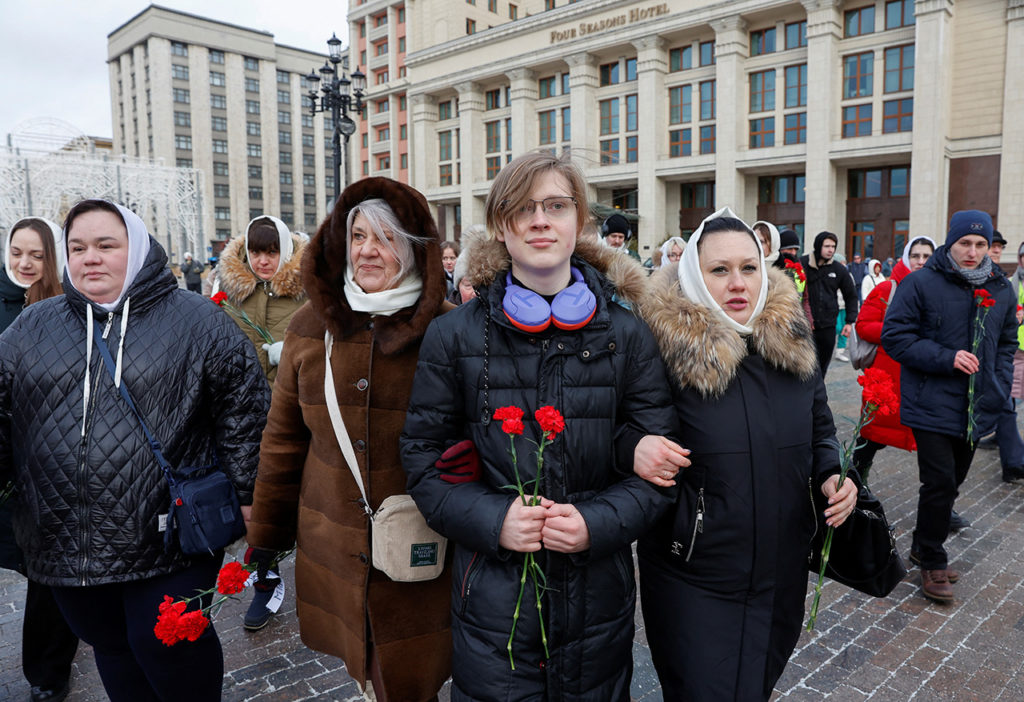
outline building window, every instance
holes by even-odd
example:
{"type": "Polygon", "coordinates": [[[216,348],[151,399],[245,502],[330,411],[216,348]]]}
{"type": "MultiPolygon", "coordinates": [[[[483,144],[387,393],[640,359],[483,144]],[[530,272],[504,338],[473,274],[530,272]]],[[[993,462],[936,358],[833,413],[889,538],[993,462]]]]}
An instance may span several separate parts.
{"type": "Polygon", "coordinates": [[[386,40],[384,40],[374,45],[374,55],[378,57],[387,55],[388,51],[388,44],[386,40]]]}
{"type": "Polygon", "coordinates": [[[175,135],[175,148],[181,150],[192,150],[192,141],[191,136],[185,135],[175,135]]]}
{"type": "Polygon", "coordinates": [[[303,147],[310,148],[314,148],[314,135],[308,134],[303,134],[301,139],[303,147]]]}
{"type": "Polygon", "coordinates": [[[189,70],[187,66],[182,65],[172,64],[172,79],[187,80],[189,79],[189,70]]]}
{"type": "Polygon", "coordinates": [[[518,8],[515,4],[509,3],[509,20],[516,20],[518,17],[518,8]]]}
{"type": "Polygon", "coordinates": [[[251,114],[260,114],[260,106],[259,101],[253,100],[246,100],[246,113],[251,114]]]}
{"type": "Polygon", "coordinates": [[[599,68],[600,86],[605,86],[617,84],[619,83],[619,62],[617,62],[602,64],[599,68]]]}
{"type": "Polygon", "coordinates": [[[243,61],[244,69],[247,70],[257,71],[259,67],[257,59],[252,57],[243,57],[243,61]]]}
{"type": "Polygon", "coordinates": [[[402,123],[399,127],[400,131],[399,136],[400,141],[404,141],[407,140],[407,125],[402,123]]]}
{"type": "Polygon", "coordinates": [[[174,88],[172,93],[174,103],[189,104],[190,102],[190,93],[188,89],[174,88]]]}
{"type": "Polygon", "coordinates": [[[259,80],[256,78],[245,78],[245,90],[248,92],[259,92],[259,80]]]}
{"type": "Polygon", "coordinates": [[[700,66],[714,65],[715,61],[714,42],[715,41],[701,42],[699,47],[700,53],[700,66]]]}
{"type": "Polygon", "coordinates": [[[758,204],[783,204],[804,202],[805,178],[804,174],[794,176],[766,176],[758,178],[758,204]]]}
{"type": "MultiPolygon", "coordinates": [[[[315,158],[313,154],[302,154],[302,163],[303,167],[311,168],[315,168],[315,158]]],[[[333,167],[330,163],[327,167],[333,167]]]]}
{"type": "Polygon", "coordinates": [[[292,143],[292,133],[289,131],[279,131],[278,135],[279,139],[279,144],[288,145],[292,143]]]}
{"type": "Polygon", "coordinates": [[[758,112],[775,110],[775,69],[754,73],[750,74],[750,112],[758,112]]]}
{"type": "Polygon", "coordinates": [[[853,37],[874,32],[875,14],[875,8],[873,4],[868,6],[848,11],[844,14],[844,37],[853,37]]]}
{"type": "Polygon", "coordinates": [[[886,29],[891,29],[915,25],[914,4],[914,0],[895,0],[886,3],[886,29]]]}
{"type": "Polygon", "coordinates": [[[248,121],[246,124],[246,131],[247,135],[252,136],[260,136],[261,132],[260,123],[258,122],[248,121]]]}
{"type": "Polygon", "coordinates": [[[261,145],[257,143],[247,143],[247,156],[255,158],[261,158],[262,154],[261,145]]]}
{"type": "Polygon", "coordinates": [[[486,180],[493,180],[501,170],[501,156],[486,157],[486,180]]]}
{"type": "Polygon", "coordinates": [[[555,9],[556,5],[556,0],[545,0],[545,10],[550,10],[555,9]]]}
{"type": "Polygon", "coordinates": [[[637,131],[638,127],[638,105],[637,94],[625,96],[626,114],[626,122],[625,131],[637,131]]]}
{"type": "Polygon", "coordinates": [[[315,174],[303,174],[303,186],[307,188],[315,187],[315,174]]]}
{"type": "Polygon", "coordinates": [[[614,139],[604,140],[600,142],[600,165],[610,165],[619,163],[619,139],[614,139]]]}
{"type": "Polygon", "coordinates": [[[249,198],[251,200],[263,200],[263,192],[262,187],[256,186],[251,186],[248,188],[249,198]]]}
{"type": "Polygon", "coordinates": [[[399,37],[398,42],[398,49],[399,53],[406,53],[406,39],[403,35],[403,37],[399,37]]]}
{"type": "Polygon", "coordinates": [[[750,120],[750,148],[762,148],[774,146],[774,118],[770,117],[750,120]]]}
{"type": "Polygon", "coordinates": [[[476,31],[476,21],[472,19],[466,18],[466,35],[473,35],[476,31]]]}
{"type": "Polygon", "coordinates": [[[785,115],[784,144],[795,144],[806,143],[806,112],[785,115]]]}
{"type": "Polygon", "coordinates": [[[211,108],[218,109],[226,109],[226,97],[223,95],[211,94],[211,108]]]}
{"type": "Polygon", "coordinates": [[[561,74],[561,91],[564,96],[570,94],[570,73],[566,72],[561,74]]]}
{"type": "Polygon", "coordinates": [[[618,97],[599,101],[600,125],[600,129],[599,133],[602,135],[614,134],[619,132],[619,102],[618,97]]]}
{"type": "Polygon", "coordinates": [[[909,196],[910,180],[910,169],[907,167],[896,167],[889,170],[889,197],[904,197],[909,196]]]}
{"type": "Polygon", "coordinates": [[[230,196],[230,186],[227,184],[218,183],[214,185],[214,197],[219,198],[226,198],[230,196]]]}
{"type": "Polygon", "coordinates": [[[703,120],[715,119],[715,80],[707,81],[701,82],[699,86],[700,98],[700,119],[703,120]]]}
{"type": "Polygon", "coordinates": [[[700,154],[711,154],[715,153],[716,134],[715,129],[715,125],[709,125],[700,127],[700,154]]]}
{"type": "Polygon", "coordinates": [[[871,134],[872,110],[872,104],[843,107],[842,138],[849,138],[863,136],[868,136],[871,134]]]}
{"type": "Polygon", "coordinates": [[[806,36],[807,24],[806,20],[797,22],[786,24],[786,49],[793,49],[805,46],[807,45],[807,34],[806,36]]]}
{"type": "Polygon", "coordinates": [[[684,85],[669,88],[669,123],[673,124],[688,123],[692,121],[692,85],[684,85]]]}
{"type": "Polygon", "coordinates": [[[279,153],[279,165],[291,166],[292,162],[292,151],[282,150],[279,153]]]}
{"type": "Polygon", "coordinates": [[[221,139],[212,139],[212,149],[213,153],[224,154],[228,153],[228,144],[227,140],[221,139]]]}
{"type": "Polygon", "coordinates": [[[873,92],[873,52],[868,52],[845,56],[843,62],[844,67],[843,98],[846,99],[871,96],[873,92]]]}
{"type": "Polygon", "coordinates": [[[495,153],[501,151],[501,123],[497,121],[485,123],[486,137],[486,153],[495,153]]]}
{"type": "Polygon", "coordinates": [[[249,179],[260,180],[262,179],[262,166],[250,165],[248,168],[248,175],[249,179]]]}
{"type": "Polygon", "coordinates": [[[290,91],[286,90],[277,90],[277,102],[280,104],[290,104],[290,91]]]}
{"type": "Polygon", "coordinates": [[[376,128],[376,136],[375,140],[378,142],[390,141],[390,128],[386,126],[376,128]]]}
{"type": "MultiPolygon", "coordinates": [[[[312,115],[306,113],[302,113],[300,119],[301,127],[306,128],[313,128],[314,124],[312,115]]],[[[326,123],[326,117],[325,120],[326,123]]]]}
{"type": "Polygon", "coordinates": [[[488,0],[488,9],[490,12],[497,13],[497,0],[488,0]]]}
{"type": "Polygon", "coordinates": [[[626,82],[635,81],[637,78],[637,58],[627,58],[625,61],[625,72],[626,76],[625,78],[626,82]]]}
{"type": "Polygon", "coordinates": [[[222,87],[226,85],[225,73],[217,71],[210,71],[210,85],[215,86],[222,87]]]}
{"type": "Polygon", "coordinates": [[[227,162],[221,162],[213,161],[213,171],[215,176],[229,176],[229,167],[227,162]]]}
{"type": "Polygon", "coordinates": [[[289,185],[293,184],[292,173],[287,171],[281,171],[279,175],[279,180],[280,184],[285,185],[289,185]]]}
{"type": "Polygon", "coordinates": [[[400,169],[404,170],[408,170],[408,154],[403,152],[400,156],[400,169]]]}
{"type": "Polygon", "coordinates": [[[571,107],[566,107],[561,109],[562,133],[562,142],[568,142],[571,140],[571,107]]]}
{"type": "Polygon", "coordinates": [[[906,99],[887,101],[883,104],[883,133],[912,131],[913,113],[913,98],[906,98],[906,99]]]}
{"type": "Polygon", "coordinates": [[[184,112],[174,111],[174,122],[175,126],[191,127],[191,117],[189,112],[184,112]]]}
{"type": "Polygon", "coordinates": [[[213,116],[211,119],[211,125],[212,131],[225,132],[227,127],[226,119],[225,117],[213,116]]]}
{"type": "Polygon", "coordinates": [[[485,92],[485,110],[490,110],[499,109],[501,106],[501,89],[494,89],[485,92]]]}
{"type": "Polygon", "coordinates": [[[803,106],[807,104],[807,64],[800,64],[795,66],[790,66],[785,68],[785,107],[789,108],[803,106]]]}
{"type": "Polygon", "coordinates": [[[209,50],[209,59],[210,63],[215,64],[223,65],[225,62],[225,56],[223,51],[217,50],[209,50]]]}
{"type": "Polygon", "coordinates": [[[628,136],[625,138],[626,148],[626,163],[636,163],[638,155],[638,136],[628,136]]]}
{"type": "Polygon", "coordinates": [[[885,63],[884,92],[887,93],[914,90],[914,44],[899,47],[887,48],[884,53],[885,63]]]}
{"type": "Polygon", "coordinates": [[[775,27],[756,31],[750,32],[750,56],[756,56],[775,52],[775,44],[776,30],[775,27]]]}
{"type": "Polygon", "coordinates": [[[555,76],[540,78],[538,84],[538,95],[539,99],[543,99],[555,96],[556,94],[556,80],[555,76]]]}
{"type": "Polygon", "coordinates": [[[288,85],[290,81],[290,74],[286,71],[278,69],[276,72],[276,79],[278,84],[288,85]]]}
{"type": "Polygon", "coordinates": [[[179,42],[171,41],[171,54],[175,56],[186,57],[188,56],[188,49],[186,44],[179,42]]]}
{"type": "Polygon", "coordinates": [[[692,68],[692,45],[678,48],[671,49],[669,53],[669,67],[670,71],[678,71],[692,68]]]}
{"type": "Polygon", "coordinates": [[[291,125],[291,113],[288,111],[278,111],[278,123],[282,125],[291,125]]]}
{"type": "Polygon", "coordinates": [[[674,130],[669,132],[669,157],[675,157],[690,156],[692,152],[691,135],[691,128],[674,130]]]}
{"type": "Polygon", "coordinates": [[[539,144],[545,145],[555,143],[557,138],[556,129],[556,115],[555,110],[549,110],[538,113],[539,131],[539,144]]]}
{"type": "Polygon", "coordinates": [[[452,185],[452,168],[451,164],[443,164],[439,166],[439,184],[442,186],[448,186],[452,185]]]}
{"type": "Polygon", "coordinates": [[[181,168],[193,168],[193,163],[192,159],[182,158],[176,158],[176,167],[181,168]]]}
{"type": "Polygon", "coordinates": [[[230,220],[231,218],[230,207],[215,207],[215,220],[230,220]]]}

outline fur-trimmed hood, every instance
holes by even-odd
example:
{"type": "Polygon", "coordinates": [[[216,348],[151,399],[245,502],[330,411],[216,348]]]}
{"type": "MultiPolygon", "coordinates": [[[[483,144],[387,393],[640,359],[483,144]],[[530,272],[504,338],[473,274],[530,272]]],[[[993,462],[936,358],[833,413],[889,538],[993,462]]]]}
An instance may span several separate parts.
{"type": "MultiPolygon", "coordinates": [[[[359,180],[344,190],[330,215],[325,219],[307,246],[302,259],[302,281],[317,319],[338,339],[346,338],[364,324],[366,314],[353,311],[348,303],[344,290],[347,261],[347,220],[349,212],[361,202],[375,198],[385,199],[407,231],[425,238],[424,245],[413,247],[415,264],[423,282],[422,292],[415,305],[388,316],[376,316],[374,326],[376,343],[384,355],[396,353],[422,337],[431,321],[440,311],[445,299],[447,289],[442,265],[438,233],[425,198],[420,192],[400,182],[385,177],[370,177],[359,180]]],[[[317,331],[303,327],[295,331],[313,336],[317,331]]]]}
{"type": "MultiPolygon", "coordinates": [[[[612,285],[618,298],[633,305],[638,304],[647,293],[647,274],[641,265],[631,257],[621,255],[619,251],[603,245],[599,240],[590,236],[579,235],[577,240],[573,255],[588,263],[605,276],[612,285]]],[[[504,243],[493,239],[483,239],[469,244],[463,250],[468,255],[466,277],[475,288],[487,287],[502,273],[511,267],[511,258],[504,243]]]]}
{"type": "MultiPolygon", "coordinates": [[[[669,374],[684,388],[692,387],[705,397],[721,396],[735,377],[740,365],[749,352],[747,340],[723,322],[717,312],[695,303],[683,296],[675,266],[662,268],[652,276],[648,292],[639,306],[640,314],[653,331],[669,374]]],[[[818,367],[810,329],[799,302],[795,287],[780,270],[770,268],[768,274],[768,291],[764,309],[754,321],[749,344],[774,368],[808,380],[818,367]]]]}
{"type": "MultiPolygon", "coordinates": [[[[245,249],[245,236],[241,235],[231,240],[222,251],[218,264],[219,289],[225,292],[232,301],[241,302],[248,298],[263,281],[254,274],[247,261],[247,253],[245,249]]],[[[293,247],[293,253],[289,260],[284,263],[269,281],[271,292],[278,297],[287,297],[302,301],[305,297],[301,277],[302,256],[305,245],[302,238],[295,234],[290,234],[293,247]]]]}

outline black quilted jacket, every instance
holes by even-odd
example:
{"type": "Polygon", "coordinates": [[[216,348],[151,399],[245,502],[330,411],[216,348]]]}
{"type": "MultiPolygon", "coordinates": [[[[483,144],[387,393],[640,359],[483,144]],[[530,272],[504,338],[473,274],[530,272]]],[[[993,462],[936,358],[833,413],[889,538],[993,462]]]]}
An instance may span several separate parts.
{"type": "MultiPolygon", "coordinates": [[[[158,525],[169,504],[168,487],[136,419],[122,399],[94,346],[91,353],[89,407],[83,408],[87,342],[85,323],[87,300],[64,279],[65,294],[29,306],[0,337],[0,482],[13,475],[19,495],[14,527],[31,579],[52,586],[87,586],[144,579],[182,569],[189,563],[174,547],[167,551],[158,525]]],[[[149,256],[126,296],[130,301],[121,376],[172,466],[208,465],[215,459],[236,485],[242,504],[251,504],[261,434],[269,404],[269,391],[251,343],[226,314],[200,295],[178,289],[163,249],[152,238],[149,256]]],[[[110,315],[93,305],[94,317],[109,328],[108,345],[116,359],[124,302],[110,315]]]]}

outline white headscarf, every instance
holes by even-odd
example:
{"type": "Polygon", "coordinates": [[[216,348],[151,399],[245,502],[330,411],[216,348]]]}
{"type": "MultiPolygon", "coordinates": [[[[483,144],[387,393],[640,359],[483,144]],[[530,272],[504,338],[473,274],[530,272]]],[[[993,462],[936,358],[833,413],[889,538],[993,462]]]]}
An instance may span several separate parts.
{"type": "Polygon", "coordinates": [[[758,252],[761,280],[760,292],[752,313],[746,324],[740,324],[728,316],[711,294],[704,281],[699,258],[699,243],[705,224],[710,220],[725,217],[740,219],[727,207],[723,207],[703,220],[699,227],[692,234],[680,260],[678,268],[678,275],[682,291],[688,299],[709,309],[715,311],[728,326],[744,336],[753,332],[752,324],[763,310],[767,294],[768,282],[766,267],[762,248],[755,234],[750,234],[758,252]]]}
{"type": "Polygon", "coordinates": [[[672,236],[660,246],[661,257],[661,266],[665,266],[668,265],[669,260],[668,256],[674,246],[678,246],[681,250],[685,251],[687,245],[685,240],[677,236],[672,236]]]}
{"type": "Polygon", "coordinates": [[[4,249],[3,266],[10,280],[16,285],[26,290],[31,286],[21,282],[16,276],[10,261],[10,249],[13,233],[27,224],[28,220],[37,220],[44,223],[50,230],[54,239],[54,245],[58,280],[62,279],[65,265],[65,249],[62,242],[62,228],[52,221],[41,217],[27,217],[20,220],[8,231],[4,249]]]}
{"type": "Polygon", "coordinates": [[[770,243],[771,253],[765,258],[765,262],[770,265],[776,261],[779,255],[780,239],[779,231],[775,225],[767,221],[759,220],[750,228],[754,229],[757,225],[762,224],[768,228],[770,236],[770,243]]]}
{"type": "Polygon", "coordinates": [[[277,230],[279,238],[279,246],[280,254],[278,266],[275,275],[289,261],[293,253],[293,245],[291,233],[287,226],[283,221],[276,217],[268,215],[262,215],[252,219],[247,225],[245,231],[245,242],[246,261],[252,268],[248,260],[249,245],[248,247],[250,229],[257,220],[267,219],[272,221],[277,230]]]}
{"type": "MultiPolygon", "coordinates": [[[[127,230],[129,253],[125,279],[118,297],[111,303],[92,303],[109,312],[117,308],[123,297],[134,281],[146,260],[150,247],[150,236],[143,221],[135,213],[119,204],[110,202],[119,212],[127,230]]],[[[77,287],[69,274],[68,277],[73,287],[85,296],[77,287]]],[[[64,230],[63,235],[66,249],[68,232],[64,230]]]]}
{"type": "Polygon", "coordinates": [[[901,259],[904,265],[909,269],[911,269],[910,258],[910,252],[913,245],[923,240],[931,244],[933,252],[937,247],[935,241],[930,237],[923,235],[919,235],[911,238],[904,248],[901,259]]]}

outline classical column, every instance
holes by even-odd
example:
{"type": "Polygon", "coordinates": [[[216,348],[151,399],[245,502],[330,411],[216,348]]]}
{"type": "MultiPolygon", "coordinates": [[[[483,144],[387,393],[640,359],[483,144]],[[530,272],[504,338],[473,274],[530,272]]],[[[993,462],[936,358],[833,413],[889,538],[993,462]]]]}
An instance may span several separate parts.
{"type": "Polygon", "coordinates": [[[459,127],[460,131],[459,148],[461,168],[461,180],[460,195],[463,223],[479,223],[484,221],[484,202],[473,195],[473,187],[475,183],[483,182],[486,178],[485,167],[485,134],[482,115],[484,107],[483,94],[476,83],[469,81],[455,85],[459,95],[459,127]]]}
{"type": "Polygon", "coordinates": [[[747,96],[748,86],[744,65],[748,50],[747,22],[737,14],[711,22],[716,34],[715,52],[716,74],[715,114],[716,120],[716,174],[715,178],[716,208],[728,205],[741,216],[745,216],[745,177],[736,169],[736,162],[741,148],[745,149],[748,124],[747,96]]]}
{"type": "Polygon", "coordinates": [[[910,231],[941,236],[947,226],[948,190],[948,161],[946,149],[949,144],[953,33],[953,0],[918,0],[915,5],[916,23],[914,83],[913,143],[912,148],[910,216],[910,231]]]}
{"type": "MultiPolygon", "coordinates": [[[[574,158],[585,172],[590,172],[599,167],[598,128],[598,107],[596,102],[595,93],[599,81],[597,64],[593,56],[585,52],[581,52],[564,57],[570,69],[571,148],[574,158]]],[[[588,198],[593,199],[596,195],[596,188],[588,184],[588,198]]]]}
{"type": "Polygon", "coordinates": [[[1008,0],[1006,56],[1004,86],[998,222],[997,226],[1009,243],[1008,250],[1015,252],[1024,238],[1024,147],[1024,71],[1024,13],[1024,0],[1008,0]]]}
{"type": "Polygon", "coordinates": [[[439,177],[436,166],[438,153],[436,126],[438,115],[437,101],[435,96],[423,93],[408,93],[408,101],[410,108],[410,144],[417,147],[409,149],[409,173],[411,186],[423,192],[438,186],[439,177]]]}
{"type": "Polygon", "coordinates": [[[667,70],[666,43],[662,37],[648,36],[632,42],[637,50],[637,82],[638,120],[645,127],[638,131],[637,181],[639,222],[638,227],[638,249],[641,259],[646,259],[666,234],[665,207],[666,185],[656,176],[656,168],[667,141],[667,111],[662,108],[667,98],[664,79],[667,70]]]}
{"type": "MultiPolygon", "coordinates": [[[[837,41],[843,36],[839,3],[835,0],[804,0],[803,4],[807,12],[807,51],[808,85],[804,219],[805,231],[804,252],[808,252],[815,234],[825,229],[837,233],[844,247],[846,227],[843,223],[842,204],[838,195],[836,170],[830,159],[833,133],[839,133],[841,87],[839,82],[837,41]]],[[[777,88],[783,83],[777,80],[777,88]]]]}
{"type": "Polygon", "coordinates": [[[538,90],[536,74],[532,70],[524,68],[517,68],[505,72],[510,81],[510,109],[513,156],[517,156],[536,148],[539,142],[538,123],[535,106],[538,90]]]}

